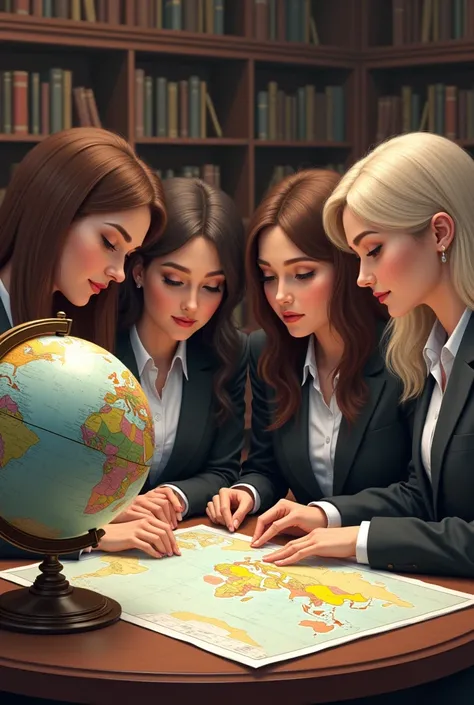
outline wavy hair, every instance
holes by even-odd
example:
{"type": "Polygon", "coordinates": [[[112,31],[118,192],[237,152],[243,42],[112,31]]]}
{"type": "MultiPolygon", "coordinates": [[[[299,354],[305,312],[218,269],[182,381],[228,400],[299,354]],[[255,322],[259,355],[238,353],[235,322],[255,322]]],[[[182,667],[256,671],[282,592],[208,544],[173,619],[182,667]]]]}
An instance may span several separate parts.
{"type": "Polygon", "coordinates": [[[226,386],[235,372],[235,368],[240,355],[240,342],[234,319],[234,311],[243,298],[244,288],[244,250],[245,240],[243,222],[232,199],[221,190],[199,179],[178,177],[166,179],[163,183],[168,220],[161,239],[140,248],[128,259],[126,279],[122,286],[120,301],[120,327],[126,329],[137,323],[141,317],[144,305],[143,290],[136,287],[132,274],[134,266],[140,261],[146,269],[155,258],[164,256],[179,249],[195,237],[202,236],[213,244],[217,251],[225,277],[225,288],[222,300],[215,314],[205,326],[194,334],[214,350],[219,362],[214,378],[214,390],[218,403],[217,419],[221,422],[232,409],[226,386]]]}
{"type": "Polygon", "coordinates": [[[371,293],[357,286],[357,260],[333,245],[327,237],[322,224],[323,205],[339,181],[340,175],[332,170],[310,169],[301,171],[282,180],[264,197],[249,224],[246,254],[246,267],[247,283],[256,320],[266,333],[267,342],[259,361],[258,371],[263,380],[275,389],[276,412],[271,429],[278,428],[287,422],[299,408],[301,397],[301,371],[308,344],[308,338],[294,338],[272,309],[266,298],[257,261],[259,236],[266,228],[279,226],[296,246],[307,255],[317,260],[334,264],[334,286],[329,308],[329,323],[344,341],[344,352],[334,375],[340,374],[335,393],[339,407],[345,418],[353,422],[366,400],[368,391],[363,378],[363,367],[376,346],[376,320],[383,317],[383,312],[371,293]]]}
{"type": "Polygon", "coordinates": [[[117,313],[118,287],[114,282],[97,297],[93,297],[85,307],[74,307],[60,292],[53,293],[55,272],[71,225],[77,220],[93,214],[122,211],[148,205],[151,211],[151,223],[146,239],[152,241],[159,237],[166,221],[163,192],[160,181],[148,166],[139,159],[130,145],[122,137],[103,129],[89,127],[69,129],[50,135],[29,151],[15,170],[0,209],[0,269],[11,263],[11,280],[10,295],[13,320],[15,325],[31,320],[55,316],[58,310],[64,310],[73,320],[72,333],[113,351],[117,313]]]}
{"type": "MultiPolygon", "coordinates": [[[[446,212],[454,219],[456,235],[449,249],[447,264],[455,291],[467,307],[474,309],[474,240],[472,234],[474,219],[474,201],[472,192],[474,180],[474,163],[470,155],[450,140],[434,134],[421,132],[401,135],[382,143],[349,170],[326,203],[323,216],[324,226],[333,243],[344,250],[348,250],[342,219],[343,212],[346,206],[356,215],[372,227],[386,231],[410,233],[417,239],[424,236],[432,218],[438,211],[446,212]]],[[[433,311],[425,305],[420,305],[402,317],[392,319],[387,330],[388,341],[386,355],[388,367],[401,378],[403,385],[402,401],[419,396],[426,382],[426,368],[422,352],[435,318],[433,311]]]]}

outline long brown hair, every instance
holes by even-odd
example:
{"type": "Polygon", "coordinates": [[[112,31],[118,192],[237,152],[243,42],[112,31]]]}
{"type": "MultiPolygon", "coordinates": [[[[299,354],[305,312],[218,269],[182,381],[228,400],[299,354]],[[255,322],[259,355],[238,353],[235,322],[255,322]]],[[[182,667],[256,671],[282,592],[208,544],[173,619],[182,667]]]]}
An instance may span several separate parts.
{"type": "Polygon", "coordinates": [[[279,226],[293,243],[309,257],[334,264],[334,287],[329,309],[329,322],[344,341],[344,352],[334,375],[340,374],[335,393],[338,405],[345,418],[352,422],[366,400],[367,390],[362,374],[364,365],[376,346],[376,320],[385,315],[370,291],[357,286],[358,264],[357,258],[335,247],[326,236],[322,223],[323,205],[339,181],[340,175],[330,170],[309,169],[294,174],[281,181],[266,195],[253,216],[249,225],[246,253],[246,265],[247,283],[256,320],[266,333],[267,342],[259,361],[258,371],[263,380],[275,389],[275,414],[271,429],[282,427],[299,409],[301,394],[301,371],[308,344],[308,338],[294,338],[269,305],[264,293],[261,273],[257,263],[259,236],[265,228],[279,226]]]}
{"type": "Polygon", "coordinates": [[[195,237],[201,236],[213,243],[217,251],[225,277],[225,291],[218,309],[209,322],[193,335],[211,347],[219,363],[214,378],[214,390],[218,405],[217,419],[222,421],[232,409],[226,386],[234,372],[240,353],[239,339],[233,316],[235,309],[242,299],[244,290],[244,259],[245,237],[243,222],[232,199],[222,191],[199,179],[181,178],[167,178],[163,183],[168,218],[166,227],[161,238],[138,249],[129,259],[126,279],[121,288],[120,307],[120,328],[129,328],[138,322],[143,312],[143,290],[136,287],[132,274],[135,264],[140,260],[146,269],[154,259],[167,255],[179,249],[195,237]]]}
{"type": "Polygon", "coordinates": [[[112,351],[115,339],[118,287],[114,283],[83,307],[75,307],[59,293],[53,294],[55,272],[71,225],[76,220],[93,214],[126,210],[149,205],[152,216],[147,238],[153,240],[160,236],[166,220],[161,181],[137,156],[130,145],[120,136],[99,128],[73,128],[50,135],[31,150],[16,168],[0,209],[0,270],[11,262],[11,282],[10,291],[12,315],[14,324],[55,315],[58,310],[64,310],[73,320],[72,332],[112,351]]]}

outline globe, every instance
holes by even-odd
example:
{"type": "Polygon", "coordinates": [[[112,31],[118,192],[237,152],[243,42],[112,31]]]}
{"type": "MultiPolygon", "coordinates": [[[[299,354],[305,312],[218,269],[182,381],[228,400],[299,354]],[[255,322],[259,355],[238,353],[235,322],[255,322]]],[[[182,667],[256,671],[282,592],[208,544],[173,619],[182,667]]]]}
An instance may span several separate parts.
{"type": "Polygon", "coordinates": [[[0,337],[0,534],[17,545],[50,554],[59,554],[98,543],[97,530],[110,522],[130,504],[140,491],[147,477],[154,450],[154,427],[147,399],[139,383],[128,369],[111,353],[88,341],[69,335],[71,321],[58,313],[58,319],[47,319],[18,326],[0,337]]]}

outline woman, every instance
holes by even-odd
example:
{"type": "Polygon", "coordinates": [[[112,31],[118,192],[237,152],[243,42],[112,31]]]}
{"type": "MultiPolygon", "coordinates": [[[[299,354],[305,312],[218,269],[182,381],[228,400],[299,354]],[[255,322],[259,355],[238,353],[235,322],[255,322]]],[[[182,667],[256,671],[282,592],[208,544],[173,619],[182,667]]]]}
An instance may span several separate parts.
{"type": "Polygon", "coordinates": [[[238,485],[221,491],[208,506],[207,513],[212,521],[223,523],[232,531],[248,513],[267,509],[291,490],[298,501],[306,503],[342,491],[353,493],[370,486],[385,486],[404,477],[410,450],[410,409],[399,405],[400,386],[384,367],[377,343],[384,327],[383,311],[370,292],[358,288],[356,282],[357,259],[332,245],[326,236],[322,222],[322,207],[339,180],[339,175],[329,170],[306,170],[291,176],[281,182],[265,197],[250,223],[246,258],[247,276],[256,318],[264,330],[250,335],[250,374],[253,394],[251,448],[238,485]]]}
{"type": "MultiPolygon", "coordinates": [[[[152,243],[159,237],[166,221],[163,192],[159,181],[122,138],[105,130],[94,128],[75,128],[50,135],[34,147],[16,168],[0,209],[0,334],[22,322],[56,315],[58,310],[64,310],[73,320],[72,333],[111,350],[114,346],[118,284],[124,280],[124,260],[145,241],[152,243]]],[[[144,520],[134,526],[133,540],[128,536],[128,547],[135,547],[145,540],[150,549],[157,545],[163,552],[174,539],[166,526],[144,520]]],[[[108,527],[100,545],[102,550],[120,550],[125,546],[119,527],[108,527]]],[[[27,557],[25,553],[1,541],[0,558],[27,557]]]]}
{"type": "Polygon", "coordinates": [[[357,555],[358,562],[396,571],[474,577],[474,477],[470,469],[474,443],[474,398],[472,392],[474,351],[474,241],[472,235],[474,208],[471,185],[474,178],[474,163],[467,153],[448,139],[428,133],[414,133],[390,139],[350,169],[325,206],[324,223],[333,242],[360,257],[359,286],[373,291],[392,316],[387,352],[387,363],[403,382],[403,399],[418,398],[414,422],[413,453],[408,481],[383,489],[369,489],[352,497],[331,498],[321,507],[276,507],[260,519],[254,538],[258,546],[287,524],[305,525],[310,534],[268,558],[280,562],[293,562],[309,555],[346,556],[357,555]],[[317,527],[344,526],[327,531],[317,527]],[[278,517],[277,527],[271,524],[278,517]]]}
{"type": "Polygon", "coordinates": [[[245,388],[247,369],[247,337],[237,331],[233,321],[233,313],[243,295],[243,263],[244,235],[242,221],[232,200],[223,192],[198,179],[170,178],[163,183],[167,205],[168,223],[161,239],[140,249],[130,260],[123,294],[121,320],[122,333],[118,339],[117,354],[141,382],[154,414],[156,446],[152,467],[143,493],[117,520],[122,522],[151,513],[175,527],[180,518],[204,512],[207,503],[221,487],[230,485],[238,479],[244,432],[245,388]]]}

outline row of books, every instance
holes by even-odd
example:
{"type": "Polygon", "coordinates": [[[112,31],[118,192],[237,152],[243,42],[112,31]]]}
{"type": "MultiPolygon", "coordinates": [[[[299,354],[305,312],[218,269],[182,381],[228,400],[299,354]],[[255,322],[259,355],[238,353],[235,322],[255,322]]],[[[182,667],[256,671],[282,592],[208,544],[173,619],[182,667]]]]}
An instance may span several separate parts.
{"type": "Polygon", "coordinates": [[[0,8],[1,11],[47,18],[67,19],[76,21],[105,22],[112,24],[121,24],[123,16],[123,9],[122,0],[2,0],[0,8]]]}
{"type": "Polygon", "coordinates": [[[345,111],[344,90],[342,86],[327,86],[323,92],[318,92],[313,84],[297,88],[296,94],[288,94],[278,88],[277,81],[270,81],[266,91],[259,91],[257,97],[256,133],[257,139],[263,140],[296,141],[328,141],[343,142],[345,138],[345,111]]]}
{"type": "Polygon", "coordinates": [[[391,135],[413,131],[427,131],[443,135],[450,139],[469,140],[474,140],[474,89],[463,89],[456,86],[439,83],[428,85],[426,97],[423,97],[409,86],[402,86],[401,95],[390,95],[379,98],[378,105],[377,142],[385,139],[391,135]]]}
{"type": "Polygon", "coordinates": [[[392,0],[393,27],[392,34],[392,40],[394,45],[423,42],[423,43],[453,40],[457,40],[474,37],[474,0],[392,0]]]}
{"type": "Polygon", "coordinates": [[[164,77],[155,77],[145,74],[144,69],[135,69],[135,133],[137,138],[147,137],[192,138],[206,138],[208,134],[208,115],[214,131],[217,137],[222,137],[222,128],[219,122],[213,102],[207,90],[207,83],[196,76],[190,76],[187,80],[170,81],[164,77]]]}
{"type": "Polygon", "coordinates": [[[254,0],[254,33],[256,38],[263,41],[286,41],[319,44],[319,38],[315,21],[311,11],[311,0],[254,0]]]}
{"type": "Polygon", "coordinates": [[[221,187],[221,178],[220,165],[211,163],[205,163],[200,166],[196,165],[184,166],[179,169],[167,168],[169,169],[155,169],[155,173],[163,180],[176,177],[193,178],[199,178],[213,186],[219,188],[221,187]]]}
{"type": "Polygon", "coordinates": [[[301,164],[294,166],[289,164],[281,165],[277,165],[273,168],[269,182],[268,181],[267,189],[271,188],[288,176],[293,174],[303,169],[310,168],[330,169],[339,173],[342,175],[346,169],[345,165],[342,163],[328,163],[328,164],[317,166],[305,164],[301,164]]]}
{"type": "Polygon", "coordinates": [[[7,71],[0,71],[0,133],[5,134],[24,134],[43,135],[69,128],[75,124],[79,126],[101,126],[93,89],[82,86],[73,87],[72,71],[52,67],[46,77],[37,72],[29,72],[21,70],[7,71]],[[73,104],[76,112],[75,120],[73,116],[73,104]]]}
{"type": "Polygon", "coordinates": [[[179,30],[201,33],[218,34],[224,34],[225,0],[135,0],[134,11],[134,17],[135,25],[144,28],[179,30]]]}

